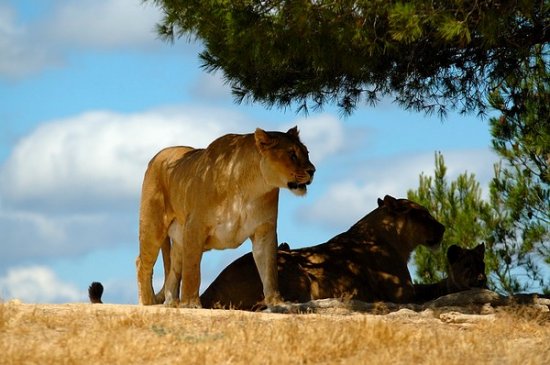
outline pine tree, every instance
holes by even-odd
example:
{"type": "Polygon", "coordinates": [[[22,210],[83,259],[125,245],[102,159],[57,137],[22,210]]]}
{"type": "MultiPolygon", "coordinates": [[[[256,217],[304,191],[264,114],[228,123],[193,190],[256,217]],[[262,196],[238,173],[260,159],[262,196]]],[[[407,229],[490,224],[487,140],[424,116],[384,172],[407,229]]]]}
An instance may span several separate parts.
{"type": "MultiPolygon", "coordinates": [[[[486,223],[491,218],[491,207],[481,198],[482,190],[474,175],[466,172],[458,176],[456,180],[449,183],[446,174],[447,169],[445,165],[444,158],[441,153],[435,153],[435,169],[433,177],[420,174],[418,191],[408,190],[408,198],[425,206],[446,228],[440,251],[433,252],[422,246],[418,247],[413,256],[413,260],[416,267],[416,275],[421,283],[434,283],[447,276],[446,250],[449,246],[456,244],[464,248],[473,248],[490,236],[489,229],[486,223]]],[[[492,270],[489,264],[487,270],[492,270]]]]}
{"type": "Polygon", "coordinates": [[[495,176],[491,184],[491,203],[499,215],[494,233],[489,242],[498,256],[499,266],[498,273],[503,292],[527,291],[532,282],[547,290],[550,283],[550,171],[548,167],[550,163],[550,73],[543,60],[538,57],[534,57],[523,65],[525,78],[512,75],[492,93],[490,100],[491,106],[500,112],[500,117],[490,119],[493,148],[502,159],[501,163],[495,166],[495,176]]]}
{"type": "Polygon", "coordinates": [[[413,255],[413,261],[416,268],[416,276],[419,283],[435,283],[447,275],[446,250],[453,243],[465,248],[471,248],[482,242],[486,243],[485,260],[489,287],[504,294],[514,294],[519,292],[538,291],[548,292],[550,261],[549,249],[548,200],[539,201],[540,195],[548,194],[548,183],[544,188],[523,176],[524,172],[516,169],[505,178],[502,169],[502,164],[495,164],[495,177],[491,185],[491,196],[488,201],[482,200],[482,191],[473,174],[464,173],[449,183],[443,155],[436,152],[434,177],[420,174],[418,190],[408,190],[408,198],[426,206],[435,217],[447,227],[440,251],[433,252],[421,246],[416,249],[413,255]],[[530,203],[524,198],[530,194],[534,200],[530,203]],[[520,194],[521,198],[513,195],[520,194]]]}
{"type": "Polygon", "coordinates": [[[344,113],[351,113],[359,102],[375,103],[384,96],[394,97],[396,102],[406,108],[444,114],[449,109],[484,112],[487,92],[493,82],[501,83],[507,76],[522,73],[521,62],[532,55],[535,46],[548,44],[550,40],[550,4],[548,0],[498,1],[489,0],[467,1],[431,1],[417,0],[402,2],[379,0],[347,1],[310,0],[226,1],[194,1],[148,0],[161,8],[164,18],[158,28],[160,36],[171,40],[185,35],[199,39],[205,47],[200,56],[204,68],[208,71],[221,70],[238,101],[249,100],[265,104],[286,107],[296,103],[302,110],[336,102],[344,113]]]}

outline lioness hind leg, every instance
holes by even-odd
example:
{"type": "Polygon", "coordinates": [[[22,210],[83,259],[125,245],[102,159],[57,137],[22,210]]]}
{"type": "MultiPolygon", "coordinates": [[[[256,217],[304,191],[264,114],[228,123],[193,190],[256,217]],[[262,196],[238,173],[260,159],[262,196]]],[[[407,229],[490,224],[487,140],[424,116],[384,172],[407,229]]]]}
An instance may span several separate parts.
{"type": "MultiPolygon", "coordinates": [[[[176,307],[179,302],[179,294],[181,279],[181,274],[175,270],[171,270],[165,281],[164,294],[164,304],[169,307],[176,307]]],[[[160,300],[159,303],[163,303],[160,300]]]]}
{"type": "Polygon", "coordinates": [[[140,248],[139,255],[136,260],[136,266],[137,274],[139,303],[143,305],[149,305],[156,304],[152,283],[153,273],[153,268],[156,261],[162,244],[167,236],[167,229],[164,223],[164,214],[160,213],[164,211],[164,202],[162,196],[156,195],[149,198],[146,196],[142,197],[142,201],[140,213],[139,238],[140,242],[140,248]]]}
{"type": "Polygon", "coordinates": [[[152,278],[153,270],[147,267],[151,265],[144,264],[140,255],[136,260],[137,277],[138,283],[138,294],[139,304],[144,305],[150,305],[155,304],[155,296],[153,290],[152,282],[152,278]]]}
{"type": "Polygon", "coordinates": [[[181,242],[173,239],[173,243],[171,248],[170,257],[170,262],[169,270],[165,277],[164,294],[164,298],[163,302],[168,306],[172,306],[176,305],[179,301],[179,293],[182,274],[181,275],[182,265],[182,252],[183,248],[181,242]]]}
{"type": "Polygon", "coordinates": [[[171,252],[172,250],[170,238],[166,237],[161,247],[162,256],[163,260],[164,268],[164,282],[162,287],[159,292],[156,293],[155,298],[156,303],[165,303],[166,288],[166,283],[171,267],[171,252]]]}

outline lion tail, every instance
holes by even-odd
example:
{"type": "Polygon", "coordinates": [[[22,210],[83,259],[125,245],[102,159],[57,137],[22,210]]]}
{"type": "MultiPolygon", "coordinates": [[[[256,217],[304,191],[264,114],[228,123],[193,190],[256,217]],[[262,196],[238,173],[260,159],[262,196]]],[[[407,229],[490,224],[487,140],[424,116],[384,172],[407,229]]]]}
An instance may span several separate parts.
{"type": "Polygon", "coordinates": [[[104,290],[103,285],[99,282],[92,282],[88,289],[89,298],[91,303],[103,303],[101,299],[104,290]]]}

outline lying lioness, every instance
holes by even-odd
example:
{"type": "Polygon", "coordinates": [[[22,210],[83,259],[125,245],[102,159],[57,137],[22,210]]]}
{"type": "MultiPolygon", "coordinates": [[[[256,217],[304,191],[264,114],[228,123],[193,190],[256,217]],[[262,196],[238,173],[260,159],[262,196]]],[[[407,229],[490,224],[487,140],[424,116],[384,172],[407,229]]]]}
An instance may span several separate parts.
{"type": "MultiPolygon", "coordinates": [[[[327,242],[316,246],[292,250],[278,249],[279,289],[284,301],[304,302],[315,299],[341,297],[366,301],[386,301],[398,303],[410,302],[414,301],[414,289],[407,265],[410,254],[419,243],[431,247],[438,247],[444,234],[444,226],[432,217],[425,208],[409,200],[385,196],[384,200],[378,199],[378,208],[371,212],[354,225],[349,230],[334,237],[327,242]]],[[[241,257],[225,268],[200,297],[202,306],[207,308],[224,307],[249,310],[262,300],[262,285],[251,253],[241,257]]]]}
{"type": "MultiPolygon", "coordinates": [[[[481,244],[472,249],[463,249],[456,245],[450,246],[447,251],[447,256],[449,267],[449,277],[444,279],[437,283],[431,284],[414,284],[416,303],[423,303],[445,295],[474,288],[486,288],[486,281],[484,257],[485,245],[481,244]]],[[[93,282],[89,288],[89,297],[91,303],[102,303],[101,298],[103,291],[103,286],[97,282],[93,282]]],[[[288,243],[281,243],[278,248],[280,255],[284,255],[290,251],[288,243]]],[[[230,265],[238,265],[238,262],[245,263],[250,261],[247,254],[230,265]]],[[[258,275],[256,271],[251,270],[251,275],[258,275]]],[[[247,270],[243,265],[242,270],[247,270]]],[[[281,264],[278,269],[281,270],[281,264]]],[[[202,298],[206,298],[204,294],[202,298]]]]}
{"type": "Polygon", "coordinates": [[[231,134],[220,137],[203,150],[189,147],[173,147],[162,150],[151,160],[146,171],[143,183],[140,212],[139,236],[140,244],[139,255],[136,261],[139,303],[146,305],[161,303],[165,299],[170,302],[179,298],[180,279],[182,291],[181,306],[199,307],[200,265],[203,252],[212,249],[236,248],[248,238],[252,240],[254,260],[259,270],[265,301],[272,304],[281,300],[278,289],[276,260],[277,238],[276,231],[278,207],[279,188],[288,188],[297,195],[304,195],[316,169],[309,160],[307,148],[300,142],[298,130],[295,126],[287,132],[267,132],[258,128],[255,133],[241,135],[231,134]],[[156,298],[152,286],[153,267],[162,247],[165,275],[165,287],[156,298]],[[171,245],[178,246],[176,262],[171,263],[171,245]]]}
{"type": "Polygon", "coordinates": [[[447,256],[449,277],[433,284],[414,284],[416,301],[422,303],[449,294],[474,288],[485,288],[487,279],[485,272],[485,265],[484,260],[485,246],[483,243],[471,249],[464,249],[456,245],[450,246],[447,251],[447,256]]]}

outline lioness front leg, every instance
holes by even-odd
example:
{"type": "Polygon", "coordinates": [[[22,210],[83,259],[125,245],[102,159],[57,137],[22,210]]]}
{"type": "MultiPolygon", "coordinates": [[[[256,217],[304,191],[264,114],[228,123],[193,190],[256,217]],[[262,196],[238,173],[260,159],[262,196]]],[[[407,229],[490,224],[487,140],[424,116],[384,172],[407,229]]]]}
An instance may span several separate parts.
{"type": "MultiPolygon", "coordinates": [[[[164,211],[164,201],[162,196],[156,195],[152,196],[144,196],[141,203],[140,210],[139,239],[140,242],[139,255],[136,260],[136,265],[139,303],[143,305],[149,305],[156,304],[155,296],[152,283],[153,273],[153,269],[162,245],[165,241],[167,236],[167,229],[163,215],[158,213],[164,211]]],[[[149,179],[149,174],[146,174],[146,180],[149,179]]]]}
{"type": "Polygon", "coordinates": [[[277,248],[276,225],[269,223],[259,227],[251,238],[253,246],[253,255],[260,277],[263,287],[264,299],[265,305],[272,305],[279,304],[282,300],[278,288],[277,248]]]}

